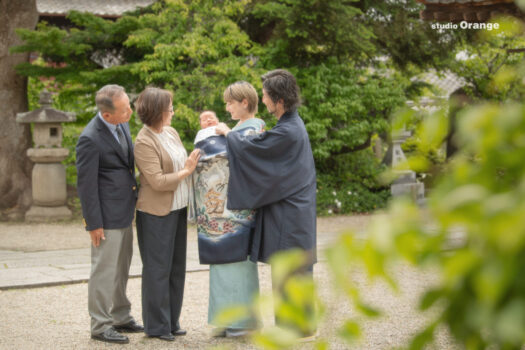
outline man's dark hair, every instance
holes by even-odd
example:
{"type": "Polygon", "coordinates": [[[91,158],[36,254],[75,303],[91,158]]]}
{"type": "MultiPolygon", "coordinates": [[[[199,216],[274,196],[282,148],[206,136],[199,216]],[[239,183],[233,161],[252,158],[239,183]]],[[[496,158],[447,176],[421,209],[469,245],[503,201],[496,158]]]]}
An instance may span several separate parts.
{"type": "Polygon", "coordinates": [[[285,111],[292,111],[299,107],[300,103],[300,91],[295,78],[290,72],[282,69],[276,69],[262,75],[263,88],[274,103],[276,103],[282,99],[283,101],[285,111]]]}

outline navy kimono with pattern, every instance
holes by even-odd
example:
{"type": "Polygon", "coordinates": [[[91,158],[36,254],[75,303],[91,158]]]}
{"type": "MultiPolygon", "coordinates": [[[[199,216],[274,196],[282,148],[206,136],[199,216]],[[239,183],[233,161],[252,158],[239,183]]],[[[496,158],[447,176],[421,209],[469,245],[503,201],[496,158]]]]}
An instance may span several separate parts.
{"type": "Polygon", "coordinates": [[[299,248],[311,252],[313,261],[316,262],[316,174],[314,161],[308,136],[303,121],[296,111],[284,113],[272,129],[256,135],[246,135],[230,132],[227,138],[229,169],[229,180],[227,208],[236,210],[247,209],[257,209],[253,239],[251,243],[250,257],[252,261],[268,262],[269,257],[276,252],[293,248],[299,248]]]}

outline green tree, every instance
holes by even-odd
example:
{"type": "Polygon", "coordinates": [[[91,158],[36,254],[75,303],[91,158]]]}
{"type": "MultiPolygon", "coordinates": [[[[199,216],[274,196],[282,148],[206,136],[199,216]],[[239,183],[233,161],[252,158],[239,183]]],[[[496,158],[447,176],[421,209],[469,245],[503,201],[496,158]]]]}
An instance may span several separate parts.
{"type": "Polygon", "coordinates": [[[431,28],[430,24],[419,19],[419,12],[425,7],[414,0],[402,1],[352,0],[348,1],[332,0],[327,1],[311,0],[306,1],[294,0],[254,0],[247,12],[247,16],[241,23],[241,27],[249,34],[251,39],[267,48],[269,66],[293,66],[308,67],[322,63],[331,58],[345,60],[349,58],[361,64],[373,65],[379,56],[384,56],[396,67],[405,71],[417,67],[444,67],[453,55],[457,39],[454,32],[443,34],[431,28]]]}
{"type": "MultiPolygon", "coordinates": [[[[418,19],[418,12],[421,6],[410,0],[402,5],[379,1],[307,1],[285,0],[274,1],[262,0],[253,2],[245,22],[240,25],[264,50],[262,60],[268,67],[280,67],[290,65],[298,78],[303,94],[303,106],[299,112],[306,121],[320,175],[318,200],[320,213],[341,213],[353,211],[370,211],[383,205],[390,192],[377,179],[382,167],[370,150],[371,141],[379,135],[389,134],[389,116],[393,110],[401,105],[413,89],[408,79],[396,73],[396,67],[406,68],[415,65],[427,66],[452,53],[442,49],[444,43],[438,44],[437,33],[430,33],[430,27],[418,19]],[[388,60],[378,59],[382,55],[388,60]]],[[[446,44],[452,46],[452,40],[446,44]]]]}
{"type": "Polygon", "coordinates": [[[445,33],[432,29],[431,23],[423,21],[418,17],[420,12],[425,6],[413,0],[401,1],[360,0],[355,5],[366,15],[359,19],[373,32],[373,42],[377,50],[377,54],[387,56],[394,66],[405,72],[414,73],[426,68],[433,67],[439,70],[448,68],[450,61],[454,58],[455,48],[459,39],[457,33],[452,31],[445,33]]]}
{"type": "Polygon", "coordinates": [[[404,91],[404,80],[395,74],[391,76],[384,70],[371,71],[359,67],[351,61],[339,64],[333,59],[319,65],[299,70],[297,76],[304,95],[304,104],[299,111],[305,121],[312,145],[317,167],[324,170],[319,175],[318,188],[322,191],[318,195],[320,213],[339,213],[357,211],[371,211],[384,205],[389,195],[389,189],[380,183],[379,175],[384,169],[371,151],[370,147],[372,138],[378,134],[387,133],[390,128],[389,115],[402,105],[406,98],[404,91]]]}
{"type": "MultiPolygon", "coordinates": [[[[467,104],[472,104],[487,101],[501,102],[508,101],[522,101],[525,96],[525,87],[522,82],[522,78],[516,71],[525,57],[525,39],[522,34],[525,28],[522,22],[513,18],[495,17],[489,23],[493,29],[489,30],[444,30],[440,34],[446,37],[454,35],[457,43],[452,52],[454,58],[448,61],[446,70],[454,73],[463,80],[465,85],[450,95],[450,101],[442,101],[442,110],[430,117],[434,119],[448,118],[447,136],[442,141],[447,143],[447,154],[441,153],[442,146],[439,142],[435,144],[436,148],[427,148],[423,150],[420,146],[422,139],[432,137],[432,135],[423,135],[419,133],[421,122],[428,117],[427,113],[420,113],[410,120],[406,120],[406,124],[413,132],[413,136],[403,144],[405,153],[412,156],[411,164],[413,170],[422,171],[431,176],[425,177],[425,185],[431,187],[437,175],[443,171],[449,156],[456,150],[455,131],[461,114],[457,114],[467,104]]],[[[437,101],[441,98],[434,96],[437,101]]]]}
{"type": "Polygon", "coordinates": [[[270,65],[281,66],[293,66],[306,67],[318,64],[329,58],[335,57],[340,58],[351,57],[370,58],[376,50],[371,40],[374,33],[357,19],[364,14],[349,1],[330,0],[326,1],[312,0],[259,0],[253,2],[253,6],[249,13],[249,18],[252,22],[247,21],[246,30],[254,40],[258,40],[268,48],[265,57],[270,65]],[[255,25],[249,26],[254,21],[255,25]]]}
{"type": "MultiPolygon", "coordinates": [[[[91,95],[104,84],[115,83],[122,85],[130,92],[137,93],[148,85],[154,85],[174,91],[175,125],[189,148],[198,124],[196,116],[202,109],[215,109],[220,113],[224,110],[221,91],[230,83],[237,80],[259,81],[260,68],[254,66],[257,48],[239,28],[231,18],[242,12],[246,1],[224,1],[218,6],[211,0],[196,1],[160,1],[145,9],[138,10],[113,21],[107,20],[85,13],[71,12],[67,18],[76,26],[68,31],[42,23],[36,31],[22,30],[17,31],[26,44],[13,48],[15,52],[34,51],[39,52],[45,61],[61,63],[46,66],[26,64],[19,66],[19,72],[24,75],[54,77],[61,86],[60,99],[75,99],[87,94],[91,95]]],[[[85,123],[94,113],[90,108],[88,112],[83,111],[79,123],[85,123]]]]}
{"type": "MultiPolygon", "coordinates": [[[[523,102],[508,101],[503,103],[486,102],[465,111],[459,121],[457,137],[461,144],[461,150],[449,165],[448,171],[440,180],[428,198],[428,208],[421,210],[405,200],[393,201],[386,215],[379,218],[371,225],[365,241],[357,242],[351,234],[342,236],[335,246],[328,251],[328,260],[336,274],[338,283],[359,306],[363,303],[360,294],[348,277],[347,267],[362,264],[371,277],[382,278],[396,286],[389,267],[401,260],[407,261],[422,269],[430,267],[432,272],[438,274],[437,285],[428,288],[420,302],[421,311],[431,310],[428,325],[414,337],[410,345],[410,349],[420,349],[432,341],[437,328],[442,325],[446,326],[456,341],[467,349],[521,349],[525,340],[525,285],[521,274],[525,267],[525,236],[523,211],[525,207],[525,106],[523,102]],[[451,243],[460,234],[461,242],[451,247],[451,243]]],[[[434,136],[422,140],[421,147],[434,148],[446,131],[445,119],[426,118],[419,133],[434,136]]],[[[511,73],[524,84],[525,66],[522,61],[511,73]]]]}
{"type": "MultiPolygon", "coordinates": [[[[36,31],[19,30],[24,44],[11,49],[16,52],[39,52],[47,64],[19,65],[19,73],[32,77],[53,77],[60,92],[55,103],[62,105],[68,101],[74,104],[70,109],[78,114],[78,125],[84,125],[94,112],[93,93],[104,84],[115,83],[122,85],[130,92],[137,93],[149,84],[173,90],[175,113],[174,124],[188,149],[192,148],[192,141],[198,127],[197,116],[201,109],[215,109],[223,121],[229,120],[222,101],[222,90],[233,81],[246,80],[261,88],[260,75],[268,69],[285,68],[295,73],[303,92],[303,106],[300,110],[312,139],[312,145],[322,182],[331,181],[333,186],[319,186],[323,191],[352,192],[359,193],[358,201],[345,201],[339,208],[334,200],[320,205],[329,212],[367,211],[383,205],[388,192],[376,179],[382,167],[369,150],[372,138],[389,130],[389,114],[401,104],[411,90],[408,77],[398,74],[395,68],[410,55],[399,58],[397,52],[417,52],[406,61],[421,65],[427,57],[419,57],[426,48],[405,50],[386,45],[389,20],[377,15],[384,5],[376,1],[318,1],[276,0],[210,1],[163,0],[112,21],[73,11],[68,17],[74,27],[67,31],[42,23],[36,31]],[[376,59],[378,55],[388,55],[394,59],[385,63],[376,59]]],[[[408,20],[410,35],[406,35],[406,47],[414,48],[420,44],[415,10],[402,17],[404,7],[399,7],[395,27],[401,29],[408,20]]],[[[261,105],[261,114],[270,128],[275,122],[261,105]]],[[[132,128],[135,133],[138,127],[132,119],[132,128]]],[[[405,7],[415,6],[412,0],[405,7]]]]}
{"type": "Polygon", "coordinates": [[[502,17],[493,19],[500,27],[489,31],[466,31],[460,38],[456,51],[461,57],[449,69],[466,80],[465,90],[476,100],[487,100],[498,101],[513,100],[520,101],[525,95],[525,89],[518,75],[515,74],[516,67],[525,59],[525,37],[521,35],[524,31],[524,23],[516,19],[502,17]]]}

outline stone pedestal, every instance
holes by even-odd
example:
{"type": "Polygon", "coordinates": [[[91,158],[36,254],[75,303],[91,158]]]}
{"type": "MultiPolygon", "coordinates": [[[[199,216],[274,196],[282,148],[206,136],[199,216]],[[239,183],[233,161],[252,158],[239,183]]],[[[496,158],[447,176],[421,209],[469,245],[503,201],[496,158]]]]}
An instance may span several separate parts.
{"type": "Polygon", "coordinates": [[[25,221],[30,222],[45,222],[50,221],[63,220],[71,218],[72,213],[66,206],[50,207],[45,207],[36,205],[32,205],[30,209],[26,212],[25,217],[25,221]]]}
{"type": "Polygon", "coordinates": [[[69,152],[66,148],[44,148],[40,149],[32,148],[27,151],[28,157],[35,163],[32,173],[32,188],[33,204],[30,209],[26,214],[26,221],[37,222],[65,219],[71,217],[71,211],[66,207],[67,195],[66,173],[65,168],[61,162],[68,156],[69,152]]]}
{"type": "Polygon", "coordinates": [[[399,176],[394,182],[391,186],[391,193],[393,197],[400,196],[409,196],[412,200],[420,205],[424,204],[424,184],[417,181],[414,171],[395,171],[399,176]]]}

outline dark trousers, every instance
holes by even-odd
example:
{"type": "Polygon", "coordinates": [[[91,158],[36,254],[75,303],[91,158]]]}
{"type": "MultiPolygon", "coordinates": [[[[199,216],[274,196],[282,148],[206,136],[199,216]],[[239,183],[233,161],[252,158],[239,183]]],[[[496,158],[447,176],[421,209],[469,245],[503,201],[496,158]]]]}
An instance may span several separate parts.
{"type": "Polygon", "coordinates": [[[146,334],[151,336],[166,335],[180,328],[179,321],[183,299],[186,267],[187,233],[187,210],[184,208],[170,212],[167,216],[155,216],[138,210],[136,218],[138,243],[143,265],[142,276],[142,304],[143,320],[146,334]]]}

